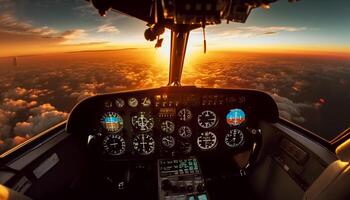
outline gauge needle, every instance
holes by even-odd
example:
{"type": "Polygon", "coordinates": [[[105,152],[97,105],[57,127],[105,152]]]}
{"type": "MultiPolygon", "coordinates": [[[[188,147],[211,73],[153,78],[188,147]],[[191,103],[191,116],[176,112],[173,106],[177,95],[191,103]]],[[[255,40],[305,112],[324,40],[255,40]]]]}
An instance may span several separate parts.
{"type": "Polygon", "coordinates": [[[109,145],[113,146],[118,145],[118,143],[112,143],[109,145]]]}
{"type": "Polygon", "coordinates": [[[142,135],[142,142],[141,143],[143,147],[144,150],[145,148],[145,144],[146,144],[144,140],[144,135],[142,135]]]}

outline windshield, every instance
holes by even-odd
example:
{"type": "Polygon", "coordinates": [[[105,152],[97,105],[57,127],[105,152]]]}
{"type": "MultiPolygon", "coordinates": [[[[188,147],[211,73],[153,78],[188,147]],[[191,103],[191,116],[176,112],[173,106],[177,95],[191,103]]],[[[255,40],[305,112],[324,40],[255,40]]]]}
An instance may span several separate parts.
{"type": "MultiPolygon", "coordinates": [[[[112,11],[102,19],[93,7],[84,0],[35,0],[31,1],[11,0],[0,0],[0,152],[6,151],[67,118],[70,111],[77,102],[87,97],[102,93],[165,86],[168,80],[169,40],[170,32],[165,32],[163,46],[154,50],[154,42],[148,42],[142,37],[147,23],[112,11]]],[[[350,125],[350,25],[350,2],[345,0],[334,2],[309,0],[291,4],[286,1],[280,1],[272,5],[271,9],[255,9],[245,24],[232,23],[212,27],[208,26],[206,32],[208,51],[204,55],[202,32],[201,28],[191,33],[182,79],[182,85],[194,85],[200,87],[229,88],[245,88],[262,90],[270,94],[278,104],[280,116],[313,132],[326,140],[331,140],[350,125]]]]}

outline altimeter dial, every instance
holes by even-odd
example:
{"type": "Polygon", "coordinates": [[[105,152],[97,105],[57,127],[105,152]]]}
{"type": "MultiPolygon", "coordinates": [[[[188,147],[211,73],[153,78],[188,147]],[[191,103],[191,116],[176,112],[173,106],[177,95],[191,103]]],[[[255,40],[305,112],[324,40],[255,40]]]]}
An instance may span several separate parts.
{"type": "Polygon", "coordinates": [[[200,134],[197,139],[197,143],[198,147],[202,150],[210,150],[217,146],[217,137],[213,132],[209,131],[205,131],[200,134]]]}
{"type": "Polygon", "coordinates": [[[141,155],[148,155],[154,152],[155,148],[155,142],[152,136],[148,134],[140,134],[136,136],[133,141],[133,147],[136,152],[141,155]]]}
{"type": "Polygon", "coordinates": [[[110,134],[105,137],[103,141],[103,147],[105,151],[107,154],[115,156],[120,155],[124,153],[126,148],[126,144],[125,141],[122,136],[114,134],[110,134]]]}
{"type": "Polygon", "coordinates": [[[198,119],[198,125],[203,128],[210,128],[214,127],[217,123],[217,117],[215,113],[213,111],[209,110],[206,110],[202,112],[198,115],[197,121],[198,119]]]}

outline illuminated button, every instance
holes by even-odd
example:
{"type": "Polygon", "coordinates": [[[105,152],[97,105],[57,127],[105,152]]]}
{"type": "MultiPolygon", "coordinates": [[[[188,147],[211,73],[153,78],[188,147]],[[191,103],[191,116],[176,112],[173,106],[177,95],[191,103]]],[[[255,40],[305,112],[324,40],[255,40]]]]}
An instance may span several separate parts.
{"type": "Polygon", "coordinates": [[[156,95],[155,98],[158,102],[161,98],[161,95],[156,95]]]}
{"type": "Polygon", "coordinates": [[[189,196],[188,195],[187,200],[195,200],[195,198],[192,194],[191,196],[189,196]]]}
{"type": "Polygon", "coordinates": [[[197,191],[200,192],[204,192],[205,190],[205,185],[203,183],[199,183],[197,186],[197,191]]]}
{"type": "Polygon", "coordinates": [[[208,199],[206,194],[199,194],[201,195],[197,195],[197,199],[200,200],[207,200],[208,199]]]}

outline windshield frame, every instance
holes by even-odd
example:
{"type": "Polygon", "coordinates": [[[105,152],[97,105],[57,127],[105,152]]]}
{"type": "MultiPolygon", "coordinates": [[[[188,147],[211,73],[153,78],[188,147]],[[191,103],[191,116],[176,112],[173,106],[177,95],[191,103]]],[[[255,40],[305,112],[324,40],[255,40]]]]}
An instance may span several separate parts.
{"type": "Polygon", "coordinates": [[[0,154],[0,161],[4,163],[6,163],[22,155],[39,147],[46,141],[51,139],[61,132],[58,132],[63,129],[65,132],[65,127],[67,120],[65,120],[39,133],[20,144],[13,147],[4,152],[4,153],[0,154]]]}

